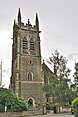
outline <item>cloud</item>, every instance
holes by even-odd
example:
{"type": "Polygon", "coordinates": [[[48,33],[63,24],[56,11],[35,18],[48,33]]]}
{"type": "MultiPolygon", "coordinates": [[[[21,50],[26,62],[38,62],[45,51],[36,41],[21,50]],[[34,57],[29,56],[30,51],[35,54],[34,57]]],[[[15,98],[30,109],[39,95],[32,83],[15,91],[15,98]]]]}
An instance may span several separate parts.
{"type": "Polygon", "coordinates": [[[68,56],[69,59],[75,61],[73,62],[77,62],[78,60],[78,53],[72,53],[69,55],[68,56]]]}
{"type": "Polygon", "coordinates": [[[3,69],[3,73],[5,74],[9,74],[10,70],[10,68],[6,69],[3,69]]]}
{"type": "Polygon", "coordinates": [[[10,32],[5,31],[4,32],[0,32],[0,61],[2,61],[3,65],[3,69],[6,68],[4,69],[8,69],[8,67],[10,67],[11,60],[12,52],[12,42],[11,37],[9,33],[10,32]]]}
{"type": "Polygon", "coordinates": [[[2,72],[2,85],[4,85],[4,87],[8,88],[10,83],[10,79],[11,73],[10,72],[10,68],[6,69],[3,69],[2,72]]]}
{"type": "Polygon", "coordinates": [[[0,61],[2,61],[2,84],[4,85],[5,83],[5,87],[8,87],[9,85],[11,73],[10,74],[11,69],[10,71],[11,67],[11,59],[12,49],[12,45],[11,34],[9,32],[5,31],[4,32],[0,32],[0,61]]]}
{"type": "Polygon", "coordinates": [[[63,35],[57,35],[56,38],[60,39],[64,39],[66,37],[63,35]]]}

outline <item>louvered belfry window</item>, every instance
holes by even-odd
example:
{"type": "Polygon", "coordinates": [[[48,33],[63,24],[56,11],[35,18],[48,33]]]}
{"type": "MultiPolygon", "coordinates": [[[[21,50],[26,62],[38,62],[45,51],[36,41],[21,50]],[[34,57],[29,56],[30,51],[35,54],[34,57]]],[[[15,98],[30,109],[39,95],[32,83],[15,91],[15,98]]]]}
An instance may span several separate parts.
{"type": "Polygon", "coordinates": [[[30,50],[34,50],[35,49],[35,45],[33,39],[31,37],[30,42],[30,50]]]}

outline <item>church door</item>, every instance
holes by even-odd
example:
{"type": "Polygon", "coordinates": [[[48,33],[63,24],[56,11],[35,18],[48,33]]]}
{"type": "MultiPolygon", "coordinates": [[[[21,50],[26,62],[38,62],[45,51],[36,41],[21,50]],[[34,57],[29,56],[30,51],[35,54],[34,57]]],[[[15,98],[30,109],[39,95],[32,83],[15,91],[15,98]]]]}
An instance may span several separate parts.
{"type": "Polygon", "coordinates": [[[33,106],[33,100],[30,98],[28,102],[29,106],[33,106]]]}

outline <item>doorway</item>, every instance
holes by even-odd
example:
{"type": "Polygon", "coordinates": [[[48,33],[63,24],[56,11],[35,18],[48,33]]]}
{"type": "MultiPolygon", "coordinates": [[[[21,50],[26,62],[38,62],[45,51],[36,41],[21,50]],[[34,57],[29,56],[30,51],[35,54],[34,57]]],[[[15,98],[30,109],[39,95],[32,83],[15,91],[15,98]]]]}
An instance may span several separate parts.
{"type": "Polygon", "coordinates": [[[33,100],[30,98],[28,102],[29,106],[33,106],[33,100]]]}

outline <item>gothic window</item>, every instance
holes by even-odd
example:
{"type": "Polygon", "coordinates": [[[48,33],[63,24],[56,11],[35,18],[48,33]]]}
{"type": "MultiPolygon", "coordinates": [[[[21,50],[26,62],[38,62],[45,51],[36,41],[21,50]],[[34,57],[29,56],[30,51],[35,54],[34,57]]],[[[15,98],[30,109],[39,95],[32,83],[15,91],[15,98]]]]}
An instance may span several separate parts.
{"type": "Polygon", "coordinates": [[[30,42],[30,50],[35,50],[35,44],[33,39],[31,37],[30,42]]]}
{"type": "Polygon", "coordinates": [[[28,42],[26,38],[24,36],[23,43],[23,52],[26,53],[26,51],[28,48],[28,42]]]}
{"type": "Polygon", "coordinates": [[[28,74],[28,81],[32,81],[33,79],[33,75],[30,71],[28,74]]]}

